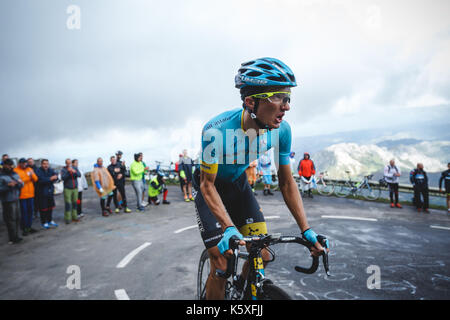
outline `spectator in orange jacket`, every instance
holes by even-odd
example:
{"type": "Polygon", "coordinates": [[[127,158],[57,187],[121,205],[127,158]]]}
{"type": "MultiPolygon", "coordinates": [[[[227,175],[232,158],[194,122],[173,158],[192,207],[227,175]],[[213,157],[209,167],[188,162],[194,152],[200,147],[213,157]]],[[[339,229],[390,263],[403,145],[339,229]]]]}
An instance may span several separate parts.
{"type": "Polygon", "coordinates": [[[33,169],[27,166],[27,160],[22,157],[19,161],[18,166],[13,170],[18,174],[20,178],[24,183],[24,185],[20,193],[19,200],[20,198],[21,220],[21,226],[24,236],[27,236],[28,234],[37,232],[37,230],[31,228],[33,220],[34,204],[35,191],[34,184],[39,180],[33,169]]]}
{"type": "Polygon", "coordinates": [[[311,177],[315,175],[315,168],[314,164],[312,160],[310,160],[310,156],[309,153],[305,152],[304,154],[304,158],[300,161],[298,168],[298,173],[300,177],[302,185],[302,188],[303,192],[308,192],[308,196],[311,198],[313,197],[311,191],[311,177]],[[309,182],[305,182],[305,180],[307,181],[309,182]]]}

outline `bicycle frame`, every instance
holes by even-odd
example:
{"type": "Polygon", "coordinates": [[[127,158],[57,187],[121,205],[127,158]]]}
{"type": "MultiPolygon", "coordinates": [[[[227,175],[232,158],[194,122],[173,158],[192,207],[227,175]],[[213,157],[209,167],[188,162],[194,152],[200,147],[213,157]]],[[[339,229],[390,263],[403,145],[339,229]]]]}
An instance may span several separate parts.
{"type": "Polygon", "coordinates": [[[370,190],[372,189],[369,183],[369,181],[368,176],[365,176],[361,181],[357,182],[355,182],[351,180],[351,177],[349,177],[349,180],[345,183],[348,183],[350,185],[351,189],[351,191],[350,191],[352,195],[356,195],[358,191],[363,189],[364,186],[367,186],[370,190]]]}

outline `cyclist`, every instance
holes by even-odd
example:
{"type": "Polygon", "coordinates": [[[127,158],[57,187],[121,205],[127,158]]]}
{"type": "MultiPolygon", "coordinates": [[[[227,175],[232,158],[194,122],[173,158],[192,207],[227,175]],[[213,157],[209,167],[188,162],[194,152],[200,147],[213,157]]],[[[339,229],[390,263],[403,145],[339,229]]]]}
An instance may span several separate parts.
{"type": "Polygon", "coordinates": [[[448,213],[450,213],[450,161],[448,164],[448,170],[442,172],[441,176],[439,180],[439,192],[442,192],[442,182],[445,181],[444,185],[445,187],[445,192],[447,196],[447,201],[448,213]]]}
{"type": "MultiPolygon", "coordinates": [[[[240,91],[244,109],[235,109],[220,114],[207,122],[202,131],[202,149],[200,170],[196,170],[194,182],[197,219],[201,235],[210,257],[211,269],[206,286],[206,299],[224,299],[225,280],[216,275],[216,269],[226,270],[226,257],[233,253],[229,249],[229,239],[233,236],[239,237],[266,234],[267,229],[262,210],[258,204],[246,177],[245,170],[261,153],[275,147],[274,159],[278,170],[279,186],[288,207],[296,221],[304,237],[314,244],[312,255],[320,255],[323,249],[317,240],[317,235],[309,226],[298,189],[291,172],[289,157],[291,145],[291,130],[287,122],[282,120],[286,112],[290,109],[290,88],[297,86],[293,72],[290,68],[278,59],[270,58],[260,58],[242,64],[235,79],[235,85],[240,91]],[[227,131],[236,135],[227,138],[227,131]]],[[[263,259],[267,261],[270,256],[267,250],[262,250],[263,259]]],[[[244,277],[249,268],[246,264],[243,271],[244,277]]],[[[246,245],[241,239],[240,245],[246,245]]]]}

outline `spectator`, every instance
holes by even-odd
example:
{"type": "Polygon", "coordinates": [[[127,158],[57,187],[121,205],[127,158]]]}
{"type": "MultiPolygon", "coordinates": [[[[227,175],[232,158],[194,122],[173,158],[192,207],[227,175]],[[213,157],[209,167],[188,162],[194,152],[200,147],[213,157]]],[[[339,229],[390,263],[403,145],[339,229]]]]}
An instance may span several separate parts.
{"type": "Polygon", "coordinates": [[[189,157],[186,149],[184,149],[183,152],[183,156],[180,160],[179,166],[180,174],[181,179],[183,179],[183,188],[184,198],[185,202],[194,201],[194,199],[192,195],[192,182],[194,166],[193,160],[189,157]]]}
{"type": "Polygon", "coordinates": [[[9,158],[8,154],[3,154],[0,162],[0,169],[2,169],[3,165],[5,160],[9,158]]]}
{"type": "Polygon", "coordinates": [[[181,191],[183,192],[184,188],[184,180],[180,175],[180,166],[181,160],[183,156],[182,154],[179,154],[179,159],[175,164],[175,171],[177,174],[179,179],[181,191]]]}
{"type": "Polygon", "coordinates": [[[310,158],[310,157],[309,153],[305,152],[304,154],[304,158],[299,162],[298,169],[298,173],[300,177],[302,191],[305,195],[306,191],[308,195],[311,198],[313,198],[312,191],[312,179],[316,172],[315,171],[315,167],[314,163],[310,158]]]}
{"type": "Polygon", "coordinates": [[[65,224],[70,224],[72,220],[72,222],[80,222],[77,213],[78,189],[78,178],[82,176],[79,171],[76,167],[72,167],[72,163],[71,159],[66,159],[65,164],[67,165],[61,169],[61,180],[63,181],[64,189],[65,215],[64,213],[65,224]]]}
{"type": "Polygon", "coordinates": [[[44,229],[48,229],[51,227],[57,227],[58,225],[53,221],[52,217],[52,213],[55,206],[54,195],[54,187],[53,183],[58,180],[58,176],[54,170],[49,167],[49,162],[46,158],[41,161],[41,167],[36,170],[36,174],[38,178],[37,185],[38,185],[37,194],[35,199],[38,204],[39,208],[41,221],[41,225],[44,229]]]}
{"type": "Polygon", "coordinates": [[[117,175],[117,181],[115,180],[114,182],[116,186],[116,189],[114,189],[115,194],[114,196],[118,202],[119,206],[119,210],[120,209],[124,208],[124,212],[126,213],[130,213],[131,211],[128,207],[127,203],[126,194],[125,184],[126,182],[126,172],[127,172],[126,168],[125,161],[121,160],[123,154],[120,150],[116,152],[116,157],[117,165],[120,169],[120,171],[117,175]],[[120,194],[121,199],[120,202],[118,198],[120,194]]]}
{"type": "Polygon", "coordinates": [[[271,169],[271,155],[269,151],[267,151],[263,154],[262,154],[258,160],[258,170],[263,178],[264,188],[263,194],[266,196],[269,195],[274,195],[271,191],[272,178],[271,169]]]}
{"type": "Polygon", "coordinates": [[[77,210],[77,215],[78,219],[79,219],[85,216],[82,210],[82,196],[83,190],[87,190],[88,188],[88,184],[85,176],[83,171],[79,168],[79,164],[77,159],[73,159],[75,160],[72,160],[72,167],[76,168],[79,172],[81,176],[77,178],[78,189],[77,210]]]}
{"type": "MultiPolygon", "coordinates": [[[[33,212],[34,214],[34,218],[38,218],[39,206],[39,202],[37,198],[38,193],[38,189],[39,185],[35,182],[33,183],[34,185],[35,191],[34,206],[33,212]]],[[[30,158],[27,159],[27,167],[32,168],[35,174],[38,168],[35,164],[34,159],[30,157],[30,158]]]]}
{"type": "Polygon", "coordinates": [[[20,193],[21,224],[23,235],[26,236],[31,233],[37,232],[38,231],[32,228],[33,217],[34,207],[34,200],[35,194],[34,183],[37,182],[38,178],[32,168],[27,167],[27,163],[26,159],[22,158],[19,161],[19,165],[13,170],[18,174],[20,178],[24,183],[24,185],[20,193]]]}
{"type": "Polygon", "coordinates": [[[19,197],[21,189],[24,185],[18,174],[13,170],[14,166],[14,162],[8,158],[2,158],[2,167],[0,171],[0,199],[2,203],[3,217],[7,229],[9,240],[9,244],[18,243],[23,240],[19,236],[20,205],[19,197]]]}
{"type": "Polygon", "coordinates": [[[164,174],[158,171],[156,177],[152,178],[149,184],[148,195],[148,203],[155,203],[153,204],[158,205],[160,204],[160,200],[158,199],[158,195],[162,193],[163,193],[163,204],[170,204],[170,203],[167,199],[168,190],[166,187],[164,178],[164,174]]]}
{"type": "Polygon", "coordinates": [[[416,169],[410,172],[410,181],[414,188],[414,197],[417,210],[421,213],[421,208],[423,208],[425,213],[429,214],[429,201],[428,180],[427,175],[425,171],[424,172],[424,167],[422,163],[418,163],[416,169]],[[421,194],[423,198],[423,204],[421,198],[421,194]]]}
{"type": "Polygon", "coordinates": [[[292,151],[289,156],[291,168],[292,175],[294,175],[295,171],[295,152],[292,151]]]}
{"type": "Polygon", "coordinates": [[[442,182],[445,181],[444,185],[445,187],[445,192],[447,196],[447,203],[448,213],[450,213],[450,161],[448,164],[448,170],[444,171],[441,176],[439,180],[439,192],[442,192],[442,182]]]}
{"type": "Polygon", "coordinates": [[[103,165],[103,159],[98,157],[97,162],[94,166],[94,170],[91,175],[93,187],[96,192],[100,198],[100,204],[103,216],[106,217],[113,213],[110,208],[111,201],[113,198],[113,191],[115,188],[114,182],[112,177],[108,171],[103,165]]]}
{"type": "Polygon", "coordinates": [[[122,194],[125,194],[125,179],[124,181],[125,173],[125,169],[122,165],[118,163],[115,156],[110,156],[110,165],[106,168],[112,177],[116,187],[113,191],[113,198],[114,204],[116,208],[114,213],[119,213],[122,208],[122,203],[125,208],[124,212],[128,213],[132,211],[128,209],[125,196],[122,196],[122,194]],[[123,200],[119,204],[117,190],[120,194],[123,200]]]}
{"type": "Polygon", "coordinates": [[[142,198],[142,204],[145,208],[149,203],[145,201],[146,195],[146,194],[148,187],[147,182],[145,178],[149,168],[143,161],[143,156],[141,152],[142,159],[141,160],[144,167],[144,171],[142,174],[142,183],[143,187],[142,198]],[[146,168],[148,169],[145,169],[146,168]]]}
{"type": "Polygon", "coordinates": [[[142,178],[142,174],[150,168],[144,166],[142,162],[143,157],[142,153],[138,153],[134,155],[135,161],[131,164],[130,169],[130,179],[132,183],[133,189],[135,190],[137,202],[137,210],[141,212],[145,210],[142,201],[142,193],[144,189],[142,178]]]}
{"type": "Polygon", "coordinates": [[[390,199],[391,205],[390,203],[391,208],[397,207],[398,208],[402,208],[402,207],[399,202],[399,178],[401,175],[401,171],[395,165],[395,160],[391,159],[389,164],[384,168],[384,174],[385,180],[388,184],[389,188],[390,199]],[[395,203],[394,200],[394,194],[395,196],[395,203]]]}
{"type": "Polygon", "coordinates": [[[257,170],[256,168],[258,164],[258,162],[259,161],[255,160],[250,163],[248,168],[245,171],[247,176],[248,182],[251,187],[254,194],[257,195],[257,194],[254,188],[257,178],[257,170]]]}

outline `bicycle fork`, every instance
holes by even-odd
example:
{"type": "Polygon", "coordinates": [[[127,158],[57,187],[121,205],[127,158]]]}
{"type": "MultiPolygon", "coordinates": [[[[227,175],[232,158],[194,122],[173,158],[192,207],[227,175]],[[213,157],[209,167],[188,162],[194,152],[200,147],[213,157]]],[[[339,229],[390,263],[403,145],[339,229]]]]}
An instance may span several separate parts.
{"type": "Polygon", "coordinates": [[[261,255],[256,255],[253,259],[253,271],[254,275],[252,278],[255,280],[250,283],[251,288],[251,292],[252,300],[257,300],[258,292],[261,288],[263,282],[265,278],[264,266],[263,261],[261,255]]]}

